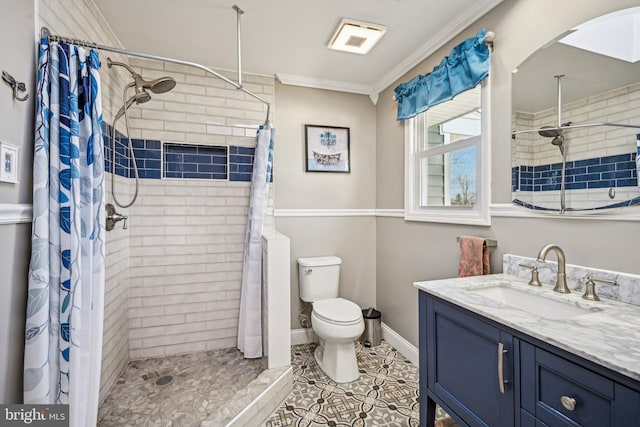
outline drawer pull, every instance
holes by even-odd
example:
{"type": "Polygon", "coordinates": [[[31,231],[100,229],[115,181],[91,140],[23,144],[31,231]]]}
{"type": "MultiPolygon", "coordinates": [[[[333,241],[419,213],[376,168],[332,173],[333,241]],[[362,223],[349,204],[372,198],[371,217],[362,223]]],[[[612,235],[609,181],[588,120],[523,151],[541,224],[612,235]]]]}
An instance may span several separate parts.
{"type": "Polygon", "coordinates": [[[506,393],[505,392],[505,385],[509,381],[504,379],[504,354],[508,353],[508,350],[505,349],[503,343],[498,343],[498,377],[499,389],[502,394],[506,393]]]}
{"type": "Polygon", "coordinates": [[[576,401],[573,397],[566,396],[562,395],[564,396],[561,396],[560,400],[564,408],[570,411],[574,411],[576,406],[576,401]]]}

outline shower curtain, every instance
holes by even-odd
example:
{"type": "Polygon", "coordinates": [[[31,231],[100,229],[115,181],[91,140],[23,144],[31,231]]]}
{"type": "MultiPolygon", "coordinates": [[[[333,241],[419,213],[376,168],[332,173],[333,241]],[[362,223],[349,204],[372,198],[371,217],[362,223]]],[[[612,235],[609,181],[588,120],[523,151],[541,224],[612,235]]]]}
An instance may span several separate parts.
{"type": "Polygon", "coordinates": [[[274,143],[274,130],[269,127],[261,127],[258,132],[254,160],[248,221],[245,246],[239,321],[238,332],[238,349],[243,352],[245,358],[262,358],[262,313],[261,309],[262,299],[262,233],[265,213],[267,206],[269,188],[268,184],[271,179],[274,143]]]}
{"type": "Polygon", "coordinates": [[[78,46],[44,40],[40,44],[35,132],[32,246],[26,319],[24,374],[24,402],[28,404],[69,404],[70,425],[81,427],[96,425],[101,360],[105,258],[104,225],[104,169],[99,62],[98,54],[78,46]]]}

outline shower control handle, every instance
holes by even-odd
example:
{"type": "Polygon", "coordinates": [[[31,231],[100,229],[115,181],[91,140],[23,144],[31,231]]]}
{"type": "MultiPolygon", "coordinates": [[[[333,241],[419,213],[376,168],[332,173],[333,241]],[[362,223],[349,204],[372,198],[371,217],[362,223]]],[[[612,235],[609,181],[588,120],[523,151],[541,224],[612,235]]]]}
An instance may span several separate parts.
{"type": "Polygon", "coordinates": [[[127,224],[128,216],[117,213],[114,206],[110,203],[105,206],[106,212],[106,221],[105,225],[106,231],[110,231],[114,229],[117,222],[123,221],[123,228],[125,231],[128,227],[127,224]]]}

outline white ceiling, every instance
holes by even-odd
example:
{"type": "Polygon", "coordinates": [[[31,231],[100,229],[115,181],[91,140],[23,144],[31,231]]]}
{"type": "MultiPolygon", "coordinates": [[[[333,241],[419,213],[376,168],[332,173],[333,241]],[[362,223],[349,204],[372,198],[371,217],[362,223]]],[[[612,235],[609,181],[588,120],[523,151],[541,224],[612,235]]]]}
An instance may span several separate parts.
{"type": "Polygon", "coordinates": [[[237,70],[236,13],[232,8],[235,3],[245,12],[241,17],[242,72],[279,76],[305,86],[321,87],[359,93],[371,94],[372,98],[411,68],[502,1],[501,0],[183,0],[94,0],[126,49],[195,62],[217,69],[237,70]],[[325,46],[342,17],[386,25],[387,33],[367,56],[330,50],[325,46]]]}
{"type": "Polygon", "coordinates": [[[553,76],[564,75],[562,79],[562,104],[569,103],[636,83],[640,80],[640,62],[631,63],[566,45],[557,42],[545,48],[538,50],[528,58],[518,67],[518,71],[513,77],[513,107],[514,111],[537,113],[557,106],[557,81],[553,76]]]}

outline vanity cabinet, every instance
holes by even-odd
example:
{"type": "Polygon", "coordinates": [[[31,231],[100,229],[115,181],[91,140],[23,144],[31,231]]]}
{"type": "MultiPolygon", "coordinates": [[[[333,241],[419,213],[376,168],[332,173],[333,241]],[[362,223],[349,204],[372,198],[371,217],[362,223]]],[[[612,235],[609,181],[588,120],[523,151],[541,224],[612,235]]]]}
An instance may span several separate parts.
{"type": "Polygon", "coordinates": [[[463,425],[495,427],[510,426],[535,427],[577,426],[596,427],[640,425],[640,384],[572,355],[470,311],[420,291],[420,384],[421,426],[433,427],[436,402],[463,425]]]}

